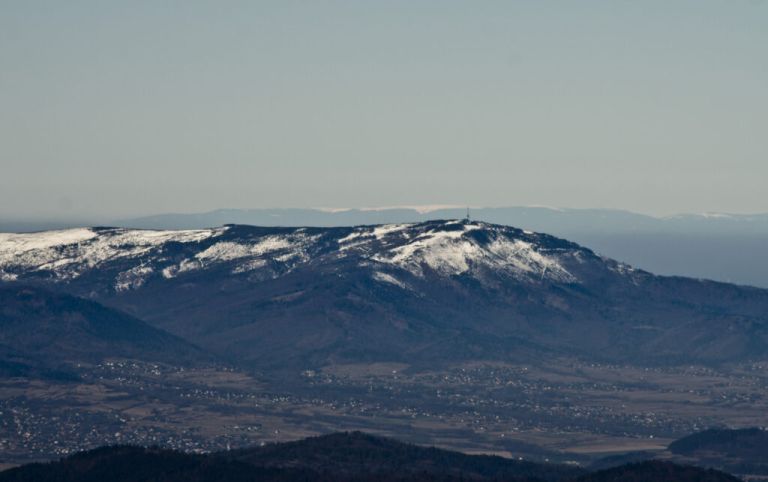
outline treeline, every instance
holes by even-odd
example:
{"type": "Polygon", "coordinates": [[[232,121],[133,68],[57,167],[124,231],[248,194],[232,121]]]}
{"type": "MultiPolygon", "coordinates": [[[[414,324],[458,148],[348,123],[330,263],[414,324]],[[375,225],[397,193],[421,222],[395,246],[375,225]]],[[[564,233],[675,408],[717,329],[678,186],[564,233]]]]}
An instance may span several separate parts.
{"type": "Polygon", "coordinates": [[[316,470],[330,469],[337,474],[386,473],[392,474],[431,473],[467,478],[508,480],[514,477],[550,481],[581,475],[583,470],[576,467],[557,464],[544,464],[486,455],[472,455],[430,447],[424,447],[387,438],[373,436],[359,432],[348,432],[309,438],[294,442],[275,444],[230,453],[230,457],[259,466],[306,467],[316,470]]]}
{"type": "Polygon", "coordinates": [[[684,437],[670,444],[668,449],[673,453],[683,455],[693,455],[702,451],[717,453],[723,456],[764,461],[768,464],[768,432],[760,428],[748,428],[746,429],[710,429],[684,437]]]}
{"type": "Polygon", "coordinates": [[[76,454],[55,462],[30,464],[0,473],[0,482],[212,482],[216,481],[243,482],[388,482],[443,481],[448,482],[471,481],[544,482],[672,482],[734,482],[739,480],[721,472],[677,465],[666,462],[651,461],[627,465],[589,474],[584,469],[568,466],[517,461],[493,456],[474,456],[433,448],[427,448],[354,432],[320,437],[250,449],[210,454],[190,454],[165,449],[128,446],[110,446],[76,454]]]}
{"type": "Polygon", "coordinates": [[[651,460],[637,463],[628,464],[579,477],[575,482],[741,482],[738,478],[713,469],[705,469],[697,467],[679,465],[668,462],[651,460]]]}

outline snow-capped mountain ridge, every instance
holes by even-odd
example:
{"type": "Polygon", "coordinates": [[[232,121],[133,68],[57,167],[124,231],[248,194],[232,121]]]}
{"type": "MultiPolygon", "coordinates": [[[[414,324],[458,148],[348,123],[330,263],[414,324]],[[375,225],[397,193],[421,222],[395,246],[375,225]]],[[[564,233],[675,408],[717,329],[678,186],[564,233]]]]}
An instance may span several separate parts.
{"type": "Polygon", "coordinates": [[[500,225],[462,220],[445,220],[416,223],[327,228],[276,228],[239,225],[188,231],[146,231],[116,228],[91,228],[24,235],[0,235],[0,272],[5,284],[17,282],[82,296],[129,313],[218,354],[237,356],[254,366],[302,369],[345,360],[407,360],[430,364],[466,359],[527,359],[532,356],[550,357],[559,354],[613,361],[717,361],[763,357],[768,341],[768,291],[686,278],[657,276],[596,255],[593,251],[560,238],[500,225]]]}
{"type": "MultiPolygon", "coordinates": [[[[122,291],[138,288],[152,278],[172,279],[192,272],[225,267],[232,276],[264,270],[268,277],[276,277],[308,263],[334,259],[352,259],[360,265],[372,265],[379,271],[402,270],[414,276],[424,276],[428,271],[443,276],[469,275],[478,277],[485,271],[491,270],[521,279],[567,283],[578,282],[578,276],[570,271],[568,265],[577,264],[592,252],[574,244],[548,236],[504,226],[475,222],[449,220],[420,223],[365,226],[346,228],[260,228],[232,225],[212,229],[167,231],[114,228],[85,228],[22,234],[0,234],[0,278],[7,281],[29,278],[43,278],[62,281],[72,280],[96,271],[114,271],[112,283],[115,290],[122,291]]],[[[392,281],[394,274],[390,273],[387,278],[377,274],[376,279],[392,281]]]]}

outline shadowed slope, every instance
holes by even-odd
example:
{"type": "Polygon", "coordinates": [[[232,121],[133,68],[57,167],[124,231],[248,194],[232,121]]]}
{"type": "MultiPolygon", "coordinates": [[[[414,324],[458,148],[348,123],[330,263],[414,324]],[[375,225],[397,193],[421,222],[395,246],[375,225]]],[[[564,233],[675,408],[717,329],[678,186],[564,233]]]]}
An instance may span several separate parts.
{"type": "Polygon", "coordinates": [[[64,294],[50,292],[40,288],[11,285],[0,286],[0,354],[6,375],[41,375],[55,376],[57,370],[64,370],[76,363],[94,363],[109,358],[125,358],[181,365],[211,360],[210,356],[198,348],[166,332],[152,327],[141,320],[91,301],[64,294]]]}

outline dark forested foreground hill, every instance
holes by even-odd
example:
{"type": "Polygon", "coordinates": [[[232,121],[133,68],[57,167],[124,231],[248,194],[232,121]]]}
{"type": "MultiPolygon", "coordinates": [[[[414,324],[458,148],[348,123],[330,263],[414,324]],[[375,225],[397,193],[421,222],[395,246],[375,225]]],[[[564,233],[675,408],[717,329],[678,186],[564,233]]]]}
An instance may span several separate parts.
{"type": "Polygon", "coordinates": [[[472,456],[455,452],[417,446],[355,432],[336,434],[294,442],[232,452],[223,452],[207,455],[187,454],[169,450],[123,446],[107,447],[81,453],[47,464],[30,464],[0,473],[0,482],[94,482],[98,481],[125,482],[154,481],[174,482],[233,481],[443,481],[475,480],[607,482],[611,481],[642,482],[729,482],[739,480],[721,472],[654,461],[628,465],[588,474],[581,469],[567,466],[516,461],[493,456],[472,456]]]}
{"type": "Polygon", "coordinates": [[[574,467],[552,464],[543,464],[484,455],[467,455],[463,453],[403,443],[393,439],[377,437],[358,432],[351,432],[308,438],[300,441],[269,445],[255,449],[248,449],[232,453],[231,457],[258,466],[283,467],[304,467],[314,469],[331,468],[334,473],[350,476],[366,473],[382,473],[409,474],[430,473],[486,479],[517,477],[534,478],[546,480],[559,480],[564,477],[577,474],[581,471],[574,467]]]}
{"type": "Polygon", "coordinates": [[[748,458],[754,460],[762,460],[768,462],[768,432],[759,428],[748,428],[735,430],[723,429],[711,429],[682,438],[670,444],[669,450],[676,454],[690,456],[701,452],[716,453],[729,457],[748,458]]]}
{"type": "Polygon", "coordinates": [[[739,482],[738,478],[713,469],[705,469],[697,467],[680,465],[669,462],[657,461],[646,461],[624,465],[582,476],[576,479],[576,482],[664,482],[668,481],[683,482],[739,482]]]}
{"type": "Polygon", "coordinates": [[[669,451],[679,460],[694,461],[697,465],[713,467],[733,473],[764,477],[768,476],[768,432],[759,428],[749,428],[736,430],[722,429],[711,429],[682,438],[670,444],[669,451]]]}
{"type": "Polygon", "coordinates": [[[628,467],[633,463],[651,461],[657,462],[662,460],[714,469],[737,475],[747,480],[765,480],[768,475],[768,432],[760,428],[728,429],[719,428],[707,430],[689,435],[672,442],[665,451],[651,452],[638,452],[614,455],[593,462],[589,467],[593,472],[605,468],[628,467]]]}

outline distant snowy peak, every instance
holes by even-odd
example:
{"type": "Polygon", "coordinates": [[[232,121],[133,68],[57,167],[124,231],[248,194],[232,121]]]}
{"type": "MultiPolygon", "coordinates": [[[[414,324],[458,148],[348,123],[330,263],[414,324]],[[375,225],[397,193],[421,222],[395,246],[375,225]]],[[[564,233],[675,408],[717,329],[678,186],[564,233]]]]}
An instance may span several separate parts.
{"type": "Polygon", "coordinates": [[[275,278],[305,266],[351,261],[360,269],[371,271],[371,280],[407,289],[408,283],[403,278],[470,276],[482,281],[489,278],[511,278],[530,282],[579,283],[579,268],[589,259],[607,264],[615,272],[624,274],[632,269],[608,260],[600,260],[591,251],[561,239],[504,226],[469,221],[449,220],[409,224],[397,224],[340,228],[262,228],[247,226],[228,226],[212,229],[176,231],[163,231],[110,228],[86,228],[23,234],[0,234],[0,281],[10,281],[34,278],[52,281],[70,281],[94,273],[112,280],[111,285],[118,292],[141,288],[151,279],[168,280],[211,269],[222,270],[232,276],[255,273],[254,281],[275,278]]]}

